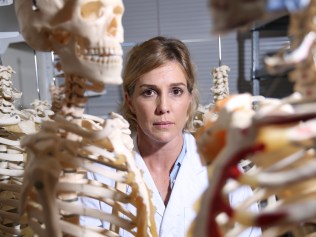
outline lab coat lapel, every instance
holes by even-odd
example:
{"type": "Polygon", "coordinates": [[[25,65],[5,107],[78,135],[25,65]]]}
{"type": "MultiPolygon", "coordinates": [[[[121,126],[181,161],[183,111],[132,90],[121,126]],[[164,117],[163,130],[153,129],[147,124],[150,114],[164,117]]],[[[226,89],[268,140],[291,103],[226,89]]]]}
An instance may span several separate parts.
{"type": "Polygon", "coordinates": [[[187,142],[187,153],[184,159],[171,194],[168,204],[165,211],[160,230],[159,236],[184,236],[185,232],[185,226],[191,223],[184,223],[186,222],[190,222],[191,218],[194,214],[193,205],[194,203],[200,195],[201,191],[207,186],[207,173],[206,168],[202,166],[199,159],[200,159],[196,152],[195,140],[189,139],[187,142]],[[175,223],[174,219],[175,220],[179,220],[179,223],[175,223]],[[203,176],[201,179],[201,175],[203,176]]]}
{"type": "Polygon", "coordinates": [[[146,165],[143,159],[137,154],[135,158],[136,160],[137,165],[142,171],[143,169],[144,174],[143,175],[145,181],[146,179],[146,184],[147,184],[149,189],[152,190],[152,196],[154,204],[155,204],[156,212],[162,217],[165,211],[165,205],[154,182],[146,165]]]}

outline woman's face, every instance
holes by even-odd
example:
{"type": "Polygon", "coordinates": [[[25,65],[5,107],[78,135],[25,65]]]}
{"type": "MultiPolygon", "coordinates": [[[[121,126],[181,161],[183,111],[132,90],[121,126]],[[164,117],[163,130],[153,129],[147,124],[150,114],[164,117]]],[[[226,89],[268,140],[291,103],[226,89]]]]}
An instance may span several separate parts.
{"type": "Polygon", "coordinates": [[[187,83],[185,75],[180,66],[177,62],[169,62],[164,65],[145,74],[137,81],[133,95],[130,97],[126,96],[126,99],[133,113],[135,113],[138,125],[138,135],[159,143],[166,143],[179,136],[182,136],[182,132],[188,117],[187,113],[192,99],[192,97],[187,88],[187,83]]]}

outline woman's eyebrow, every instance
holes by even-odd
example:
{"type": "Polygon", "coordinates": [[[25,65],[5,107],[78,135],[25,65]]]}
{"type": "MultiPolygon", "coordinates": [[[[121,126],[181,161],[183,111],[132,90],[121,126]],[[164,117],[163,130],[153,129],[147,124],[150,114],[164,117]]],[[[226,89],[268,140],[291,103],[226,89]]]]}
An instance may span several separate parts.
{"type": "MultiPolygon", "coordinates": [[[[186,83],[180,82],[178,83],[171,83],[170,85],[171,87],[178,86],[182,86],[186,87],[187,86],[186,83]]],[[[159,88],[154,84],[143,84],[139,85],[140,88],[144,87],[159,88]]]]}
{"type": "Polygon", "coordinates": [[[142,84],[138,87],[142,88],[140,87],[153,87],[155,88],[158,87],[153,84],[142,84]]]}
{"type": "Polygon", "coordinates": [[[178,83],[172,83],[169,85],[174,86],[187,86],[186,83],[180,82],[178,83]]]}

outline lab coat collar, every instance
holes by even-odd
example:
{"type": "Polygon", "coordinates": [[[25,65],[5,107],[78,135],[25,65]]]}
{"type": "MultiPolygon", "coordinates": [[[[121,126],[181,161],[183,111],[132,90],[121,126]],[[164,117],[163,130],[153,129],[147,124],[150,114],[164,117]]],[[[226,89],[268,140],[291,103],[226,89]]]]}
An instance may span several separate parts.
{"type": "MultiPolygon", "coordinates": [[[[196,142],[194,138],[190,134],[186,134],[187,148],[188,148],[186,156],[184,160],[181,168],[178,175],[174,186],[167,206],[164,214],[159,232],[159,236],[174,236],[170,233],[175,233],[177,228],[172,220],[177,219],[177,216],[184,216],[188,215],[190,216],[183,221],[191,222],[194,214],[193,205],[198,198],[202,192],[206,188],[208,183],[207,178],[207,170],[202,164],[199,156],[196,149],[196,142]],[[187,211],[189,213],[183,213],[187,211]]],[[[182,236],[179,232],[177,236],[182,236]]],[[[189,223],[184,223],[185,225],[189,223]]]]}
{"type": "Polygon", "coordinates": [[[168,230],[173,232],[175,231],[169,228],[173,228],[173,218],[177,215],[184,215],[178,212],[187,209],[192,209],[193,202],[192,200],[196,201],[198,196],[201,194],[201,190],[205,189],[207,185],[207,170],[201,163],[200,158],[197,152],[196,141],[192,135],[185,133],[184,135],[187,145],[187,152],[183,161],[170,197],[167,207],[165,205],[154,182],[144,161],[140,155],[136,144],[136,138],[134,138],[135,149],[136,153],[135,160],[138,167],[144,171],[144,178],[152,192],[157,214],[162,218],[159,230],[159,236],[168,236],[168,230]]]}

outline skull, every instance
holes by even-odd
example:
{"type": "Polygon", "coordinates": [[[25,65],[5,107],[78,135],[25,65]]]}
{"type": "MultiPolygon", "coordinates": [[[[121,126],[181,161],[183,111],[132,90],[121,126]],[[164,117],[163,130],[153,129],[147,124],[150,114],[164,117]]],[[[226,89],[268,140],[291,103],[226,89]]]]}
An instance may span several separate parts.
{"type": "Polygon", "coordinates": [[[122,0],[15,0],[15,9],[21,32],[25,40],[33,49],[41,51],[54,51],[59,55],[61,67],[65,74],[75,75],[89,79],[90,81],[105,84],[121,84],[122,57],[123,51],[120,43],[123,43],[123,32],[122,19],[124,11],[124,6],[122,0]]]}

